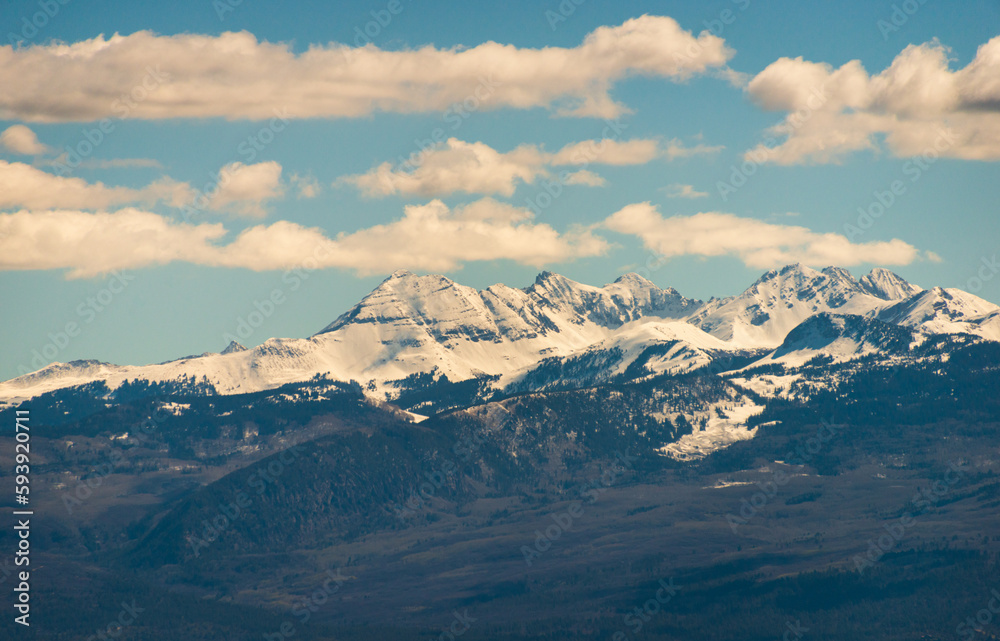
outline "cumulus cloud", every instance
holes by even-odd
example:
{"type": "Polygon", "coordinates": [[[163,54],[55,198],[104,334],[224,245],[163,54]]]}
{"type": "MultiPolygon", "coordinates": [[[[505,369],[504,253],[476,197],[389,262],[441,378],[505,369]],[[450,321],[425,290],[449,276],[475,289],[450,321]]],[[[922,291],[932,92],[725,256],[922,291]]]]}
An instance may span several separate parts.
{"type": "Polygon", "coordinates": [[[671,198],[679,198],[694,199],[707,197],[710,195],[706,192],[698,191],[691,185],[687,184],[672,184],[665,188],[664,190],[667,196],[671,198]]]}
{"type": "Polygon", "coordinates": [[[348,267],[363,273],[382,273],[388,265],[424,270],[451,271],[466,262],[506,259],[535,268],[576,258],[603,254],[608,248],[607,242],[585,230],[578,229],[560,233],[548,224],[531,223],[533,216],[529,210],[515,207],[488,198],[451,210],[438,199],[423,205],[407,206],[401,219],[385,225],[379,225],[348,234],[339,235],[336,240],[336,266],[348,267]]]}
{"type": "Polygon", "coordinates": [[[284,195],[284,187],[281,179],[282,167],[277,161],[267,161],[248,165],[237,161],[224,166],[219,173],[219,179],[215,189],[207,198],[207,209],[228,212],[250,217],[264,217],[267,213],[266,206],[268,201],[279,198],[284,195]]]}
{"type": "Polygon", "coordinates": [[[177,260],[197,261],[209,242],[221,238],[226,232],[220,223],[194,226],[174,223],[170,219],[151,213],[129,208],[112,213],[57,210],[40,212],[23,210],[9,214],[0,214],[0,270],[19,270],[68,269],[70,278],[88,277],[118,269],[168,263],[177,260]]]}
{"type": "Polygon", "coordinates": [[[649,203],[639,203],[626,206],[603,221],[600,226],[620,233],[637,236],[646,248],[668,258],[687,255],[708,257],[734,256],[752,268],[772,268],[799,262],[814,265],[830,265],[851,266],[863,263],[905,265],[920,259],[933,259],[933,255],[923,254],[911,245],[899,239],[854,243],[843,235],[832,233],[818,233],[801,226],[781,225],[724,213],[711,212],[665,218],[649,203]]]}
{"type": "Polygon", "coordinates": [[[519,182],[532,183],[538,175],[545,173],[543,154],[531,146],[523,146],[504,154],[481,142],[469,143],[451,137],[443,146],[428,149],[421,154],[415,169],[407,172],[406,167],[394,167],[390,162],[383,163],[364,174],[345,177],[339,181],[355,185],[367,196],[373,197],[397,194],[428,196],[444,195],[459,192],[512,196],[519,182]]]}
{"type": "Polygon", "coordinates": [[[9,127],[0,134],[0,146],[15,154],[26,155],[40,155],[50,151],[49,147],[41,143],[34,132],[25,125],[16,124],[9,127]]]}
{"type": "Polygon", "coordinates": [[[415,159],[396,166],[386,161],[363,174],[342,177],[335,184],[352,184],[367,196],[376,197],[396,194],[432,197],[461,192],[478,194],[511,196],[519,184],[530,184],[540,177],[547,178],[552,176],[556,167],[582,167],[577,171],[561,173],[558,180],[567,185],[601,186],[606,183],[599,175],[582,168],[593,164],[616,166],[641,165],[658,158],[678,158],[678,149],[685,149],[688,155],[711,152],[697,149],[718,150],[701,145],[687,149],[674,139],[665,145],[656,139],[634,139],[621,141],[609,138],[571,143],[554,153],[549,153],[539,146],[526,144],[504,154],[481,142],[471,143],[451,138],[442,144],[427,148],[415,159]]]}
{"type": "Polygon", "coordinates": [[[668,17],[643,15],[616,26],[600,26],[575,47],[520,48],[493,42],[441,50],[433,46],[390,51],[369,44],[355,49],[337,43],[314,45],[298,55],[287,44],[262,42],[249,32],[227,32],[216,36],[192,34],[161,36],[147,31],[75,42],[0,48],[0,118],[33,121],[87,121],[127,114],[130,118],[149,119],[223,117],[231,119],[270,119],[277,110],[287,107],[291,117],[359,117],[381,111],[405,113],[439,111],[466,100],[477,100],[481,109],[543,107],[565,116],[616,117],[628,110],[609,95],[615,83],[633,75],[651,76],[677,81],[723,69],[734,53],[723,40],[705,31],[696,36],[668,17]],[[155,69],[160,82],[154,91],[137,88],[149,69],[155,69]],[[123,103],[122,95],[134,97],[123,103]]]}
{"type": "Polygon", "coordinates": [[[193,195],[193,190],[185,183],[175,181],[169,178],[163,178],[139,189],[123,187],[109,187],[100,182],[90,183],[80,178],[56,176],[26,164],[0,160],[0,210],[7,210],[24,208],[33,209],[102,209],[127,204],[140,203],[151,205],[160,202],[177,207],[189,202],[193,195]]]}
{"type": "Polygon", "coordinates": [[[949,49],[936,41],[906,47],[885,70],[870,76],[857,59],[835,69],[831,65],[784,57],[771,64],[749,82],[747,90],[751,98],[764,109],[789,112],[786,118],[771,130],[769,139],[745,155],[754,161],[785,164],[838,162],[851,152],[880,148],[878,140],[883,136],[890,151],[899,158],[928,154],[975,160],[1000,160],[1000,37],[996,37],[980,47],[975,58],[968,66],[954,71],[950,68],[949,49]]]}
{"type": "Polygon", "coordinates": [[[110,213],[60,210],[37,212],[25,210],[0,215],[0,270],[66,269],[70,278],[89,277],[116,269],[137,268],[179,261],[209,266],[239,267],[258,271],[292,269],[309,257],[319,267],[350,269],[360,274],[384,273],[399,268],[440,271],[458,270],[465,262],[507,259],[535,267],[606,253],[609,244],[582,227],[560,232],[546,224],[532,223],[532,212],[486,198],[452,210],[439,201],[405,207],[404,215],[396,221],[330,237],[321,230],[283,221],[247,228],[226,244],[227,230],[219,223],[186,224],[152,213],[130,208],[110,213]]]}

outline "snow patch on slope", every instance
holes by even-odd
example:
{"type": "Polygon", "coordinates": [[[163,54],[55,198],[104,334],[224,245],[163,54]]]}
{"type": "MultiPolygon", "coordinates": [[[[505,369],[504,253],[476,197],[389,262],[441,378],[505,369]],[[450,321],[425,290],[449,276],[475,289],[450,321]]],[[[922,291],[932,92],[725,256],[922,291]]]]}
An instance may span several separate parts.
{"type": "Polygon", "coordinates": [[[717,403],[709,406],[707,412],[696,414],[688,420],[696,426],[693,433],[685,435],[678,440],[663,447],[659,451],[663,454],[677,460],[696,460],[739,441],[752,439],[756,434],[758,428],[748,429],[746,425],[749,418],[764,410],[763,406],[756,405],[749,399],[744,398],[739,404],[734,405],[723,403],[717,403]],[[706,418],[707,423],[702,430],[698,425],[706,418]]]}

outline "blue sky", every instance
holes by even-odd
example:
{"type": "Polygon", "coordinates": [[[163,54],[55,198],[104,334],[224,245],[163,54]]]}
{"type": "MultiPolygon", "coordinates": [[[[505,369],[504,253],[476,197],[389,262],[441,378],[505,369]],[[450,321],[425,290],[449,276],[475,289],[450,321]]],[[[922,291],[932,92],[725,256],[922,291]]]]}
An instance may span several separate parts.
{"type": "Polygon", "coordinates": [[[0,12],[0,78],[11,94],[0,100],[1,161],[0,196],[1,380],[55,361],[89,358],[136,365],[224,348],[224,339],[258,308],[269,311],[243,342],[250,347],[272,336],[309,336],[341,314],[396,268],[444,273],[464,284],[526,286],[542,268],[598,286],[665,254],[648,278],[692,297],[727,296],[741,291],[774,262],[841,263],[857,276],[880,264],[923,286],[959,287],[1000,302],[1000,281],[986,265],[999,252],[1000,42],[977,60],[977,50],[996,38],[1000,4],[969,1],[960,12],[939,0],[899,2],[563,2],[462,5],[441,2],[265,3],[176,2],[169,5],[54,0],[48,7],[38,2],[6,2],[0,12]],[[413,171],[398,166],[437,130],[457,142],[443,144],[413,171]],[[110,130],[76,168],[64,154],[98,129],[103,117],[110,130]],[[805,104],[807,90],[816,86],[827,96],[784,132],[769,131],[805,104]],[[122,120],[113,99],[146,81],[148,90],[122,120]],[[330,43],[355,45],[366,28],[371,44],[363,51],[335,52],[330,43]],[[876,212],[896,186],[893,203],[861,227],[858,208],[876,212]],[[478,90],[486,98],[464,113],[454,107],[478,90]],[[324,266],[304,262],[314,247],[324,248],[324,266]],[[297,115],[273,121],[273,107],[284,105],[297,115]],[[97,46],[86,41],[117,33],[126,38],[97,46]],[[610,138],[599,152],[571,146],[610,138]],[[221,169],[233,179],[212,194],[221,169]],[[770,149],[763,157],[747,155],[764,141],[770,149]],[[496,88],[476,78],[496,70],[496,88]],[[938,130],[950,132],[931,158],[938,130]],[[246,30],[256,40],[219,35],[246,30]],[[356,65],[331,82],[338,65],[356,65]],[[253,137],[269,142],[251,155],[253,137]],[[473,175],[466,157],[483,163],[473,175]]]}

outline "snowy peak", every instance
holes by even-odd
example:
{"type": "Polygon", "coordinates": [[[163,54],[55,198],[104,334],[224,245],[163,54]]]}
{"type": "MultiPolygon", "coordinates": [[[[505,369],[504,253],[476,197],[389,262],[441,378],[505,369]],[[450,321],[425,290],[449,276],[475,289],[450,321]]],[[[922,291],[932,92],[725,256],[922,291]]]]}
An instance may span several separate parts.
{"type": "Polygon", "coordinates": [[[749,288],[741,294],[730,298],[715,300],[708,304],[688,321],[717,337],[747,347],[776,347],[793,328],[813,314],[832,311],[840,313],[865,314],[877,308],[883,301],[868,294],[850,274],[841,268],[831,267],[818,271],[800,264],[794,264],[766,272],[749,288]]]}
{"type": "Polygon", "coordinates": [[[826,275],[831,278],[840,280],[847,283],[854,283],[856,282],[852,275],[846,270],[844,268],[832,266],[829,266],[822,269],[821,273],[826,275]]]}
{"type": "Polygon", "coordinates": [[[463,334],[493,341],[514,340],[570,330],[577,331],[584,326],[613,329],[633,321],[648,317],[678,320],[684,318],[701,306],[702,302],[685,298],[671,288],[663,290],[637,274],[628,274],[601,288],[579,283],[561,275],[545,271],[539,274],[532,285],[524,289],[515,289],[502,284],[494,285],[482,291],[460,285],[441,275],[418,276],[401,270],[389,277],[353,308],[318,333],[331,333],[353,324],[370,324],[421,327],[438,339],[446,335],[463,334]]]}
{"type": "Polygon", "coordinates": [[[702,301],[684,298],[678,291],[671,287],[662,289],[647,279],[635,273],[631,272],[618,278],[612,284],[606,285],[603,289],[607,291],[615,298],[626,304],[632,304],[640,308],[648,315],[654,315],[667,314],[671,317],[680,317],[685,311],[689,312],[702,305],[702,301]]]}
{"type": "Polygon", "coordinates": [[[545,270],[541,272],[536,276],[534,285],[539,286],[556,288],[577,286],[581,285],[559,274],[545,270]]]}
{"type": "Polygon", "coordinates": [[[238,342],[234,340],[229,343],[229,344],[220,354],[227,354],[243,352],[247,350],[247,348],[238,342]]]}
{"type": "Polygon", "coordinates": [[[654,318],[679,320],[689,315],[703,304],[699,301],[685,298],[672,288],[661,289],[651,282],[634,273],[628,274],[603,287],[595,287],[581,284],[561,276],[543,272],[525,292],[542,307],[578,325],[590,323],[604,328],[615,329],[629,322],[645,318],[654,318]]]}
{"type": "Polygon", "coordinates": [[[866,292],[878,298],[889,301],[905,299],[921,291],[921,288],[908,282],[896,274],[884,268],[874,268],[870,273],[861,278],[860,285],[866,292]]]}
{"type": "Polygon", "coordinates": [[[530,297],[554,309],[558,309],[567,305],[576,305],[593,294],[598,288],[581,284],[571,280],[561,275],[544,271],[537,275],[534,284],[524,290],[530,297]]]}
{"type": "Polygon", "coordinates": [[[371,323],[383,324],[400,323],[411,325],[425,325],[427,320],[434,321],[454,320],[465,315],[473,314],[474,305],[469,300],[471,294],[476,293],[474,289],[458,285],[453,281],[441,275],[420,276],[404,270],[398,270],[381,283],[355,306],[317,334],[322,334],[334,331],[348,324],[371,323]]]}
{"type": "Polygon", "coordinates": [[[754,296],[761,293],[775,295],[784,298],[802,300],[818,300],[835,307],[842,305],[852,296],[865,293],[857,281],[844,269],[837,267],[827,267],[819,271],[800,264],[791,264],[780,269],[767,272],[745,291],[743,296],[754,296]]]}
{"type": "Polygon", "coordinates": [[[881,311],[876,318],[884,321],[908,327],[919,328],[930,333],[969,333],[993,340],[1000,340],[1000,307],[983,299],[958,289],[935,287],[928,290],[923,290],[881,311]]]}
{"type": "Polygon", "coordinates": [[[936,319],[954,322],[965,321],[1000,310],[998,306],[983,299],[958,289],[935,287],[920,292],[884,310],[878,317],[902,324],[913,322],[928,322],[936,319]]]}
{"type": "Polygon", "coordinates": [[[656,285],[647,279],[634,272],[629,272],[617,278],[613,283],[627,286],[631,288],[640,289],[657,289],[656,285]]]}
{"type": "Polygon", "coordinates": [[[52,390],[86,384],[98,380],[106,380],[115,376],[127,368],[95,360],[75,360],[68,363],[54,362],[40,369],[0,383],[0,403],[14,399],[27,399],[52,390]]]}

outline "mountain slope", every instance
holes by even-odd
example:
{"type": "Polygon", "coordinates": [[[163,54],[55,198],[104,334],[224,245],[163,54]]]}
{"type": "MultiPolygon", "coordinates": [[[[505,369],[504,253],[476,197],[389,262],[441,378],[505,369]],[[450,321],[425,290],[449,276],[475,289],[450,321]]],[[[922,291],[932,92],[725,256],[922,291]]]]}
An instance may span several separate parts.
{"type": "Polygon", "coordinates": [[[912,329],[856,315],[838,315],[825,312],[810,317],[791,331],[779,347],[765,358],[753,364],[753,366],[775,362],[794,367],[803,364],[820,355],[829,357],[834,361],[842,361],[873,353],[889,356],[905,353],[922,337],[912,329]]]}

